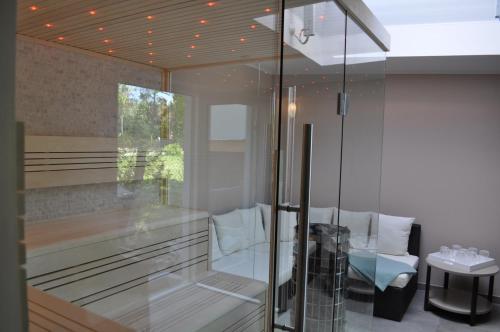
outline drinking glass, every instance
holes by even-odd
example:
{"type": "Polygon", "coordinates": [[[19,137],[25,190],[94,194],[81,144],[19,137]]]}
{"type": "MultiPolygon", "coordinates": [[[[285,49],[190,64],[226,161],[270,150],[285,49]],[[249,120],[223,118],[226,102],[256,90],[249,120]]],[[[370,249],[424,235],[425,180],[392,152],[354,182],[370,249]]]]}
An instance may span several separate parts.
{"type": "Polygon", "coordinates": [[[445,246],[441,246],[440,249],[440,254],[445,257],[448,257],[450,255],[450,251],[449,247],[445,246]]]}
{"type": "Polygon", "coordinates": [[[481,250],[479,251],[479,255],[480,255],[484,257],[489,257],[490,255],[489,251],[487,250],[481,250]]]}

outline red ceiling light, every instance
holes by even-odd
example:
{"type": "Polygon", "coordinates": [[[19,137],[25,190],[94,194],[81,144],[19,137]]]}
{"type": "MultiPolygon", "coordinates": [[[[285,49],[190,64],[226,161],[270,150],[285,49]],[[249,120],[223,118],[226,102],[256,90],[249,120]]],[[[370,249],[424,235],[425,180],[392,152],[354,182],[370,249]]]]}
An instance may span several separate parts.
{"type": "Polygon", "coordinates": [[[214,7],[218,4],[215,2],[208,2],[207,5],[209,7],[214,7]]]}
{"type": "Polygon", "coordinates": [[[253,24],[249,27],[252,29],[256,29],[256,25],[253,24]]]}
{"type": "Polygon", "coordinates": [[[209,22],[207,20],[203,19],[202,19],[198,22],[201,24],[206,24],[209,22]]]}
{"type": "Polygon", "coordinates": [[[110,49],[106,52],[108,52],[110,54],[114,53],[114,50],[110,49]]]}
{"type": "Polygon", "coordinates": [[[108,39],[104,39],[103,42],[107,44],[108,44],[112,41],[108,39]]]}
{"type": "Polygon", "coordinates": [[[88,13],[93,16],[96,15],[96,10],[90,10],[88,13]]]}
{"type": "Polygon", "coordinates": [[[272,11],[271,8],[265,8],[265,10],[263,10],[267,13],[270,13],[272,11]]]}
{"type": "Polygon", "coordinates": [[[153,30],[148,30],[147,32],[148,34],[152,34],[153,32],[153,30]]]}
{"type": "Polygon", "coordinates": [[[196,38],[200,38],[201,35],[199,34],[195,34],[194,37],[196,38]]]}
{"type": "Polygon", "coordinates": [[[46,28],[50,28],[49,29],[54,27],[55,26],[51,23],[46,23],[45,26],[46,28]]]}
{"type": "Polygon", "coordinates": [[[149,55],[152,56],[155,54],[152,52],[148,52],[149,55]]]}
{"type": "Polygon", "coordinates": [[[196,47],[196,45],[191,45],[190,47],[191,49],[195,49],[196,47]]]}
{"type": "Polygon", "coordinates": [[[246,41],[247,40],[243,37],[242,36],[239,40],[241,41],[239,42],[243,42],[242,43],[246,41]]]}
{"type": "Polygon", "coordinates": [[[62,41],[66,38],[63,36],[59,36],[57,39],[57,40],[62,41]]]}
{"type": "Polygon", "coordinates": [[[147,20],[153,20],[154,17],[151,15],[149,15],[145,18],[147,18],[147,20]]]}
{"type": "Polygon", "coordinates": [[[100,27],[99,26],[98,31],[102,31],[100,32],[104,31],[104,27],[100,27]]]}
{"type": "Polygon", "coordinates": [[[33,5],[28,8],[32,11],[36,11],[40,8],[38,6],[34,5],[33,5]]]}

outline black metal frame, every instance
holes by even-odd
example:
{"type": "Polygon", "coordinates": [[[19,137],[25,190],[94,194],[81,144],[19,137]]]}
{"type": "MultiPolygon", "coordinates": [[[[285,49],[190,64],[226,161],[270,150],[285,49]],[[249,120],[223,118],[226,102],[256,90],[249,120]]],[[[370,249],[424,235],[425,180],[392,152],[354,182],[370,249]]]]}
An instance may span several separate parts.
{"type": "MultiPolygon", "coordinates": [[[[403,288],[389,286],[382,292],[377,288],[375,289],[374,310],[374,316],[397,321],[401,321],[408,308],[410,303],[416,292],[418,284],[418,267],[417,269],[417,274],[413,275],[408,284],[403,288]]],[[[420,247],[421,224],[413,224],[411,230],[409,238],[408,249],[409,254],[419,257],[420,247]]]]}

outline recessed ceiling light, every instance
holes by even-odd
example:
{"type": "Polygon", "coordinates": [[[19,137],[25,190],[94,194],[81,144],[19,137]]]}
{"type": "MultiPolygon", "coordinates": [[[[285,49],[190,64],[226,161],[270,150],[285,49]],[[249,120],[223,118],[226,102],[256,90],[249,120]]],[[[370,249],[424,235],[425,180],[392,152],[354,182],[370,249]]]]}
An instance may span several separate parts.
{"type": "Polygon", "coordinates": [[[196,38],[200,38],[201,35],[199,34],[195,34],[194,37],[196,38]]]}
{"type": "Polygon", "coordinates": [[[207,22],[207,20],[203,19],[202,19],[198,22],[201,24],[206,24],[207,22]]]}
{"type": "Polygon", "coordinates": [[[38,6],[34,5],[33,5],[28,8],[32,11],[36,11],[40,8],[38,6]]]}
{"type": "Polygon", "coordinates": [[[271,8],[265,8],[264,12],[265,11],[267,13],[271,12],[272,11],[271,8]]]}
{"type": "Polygon", "coordinates": [[[107,44],[111,42],[111,40],[109,39],[104,39],[103,42],[107,44]]]}
{"type": "Polygon", "coordinates": [[[149,60],[149,63],[152,64],[153,64],[154,61],[153,60],[149,60]]]}
{"type": "Polygon", "coordinates": [[[148,15],[146,18],[149,20],[153,20],[154,17],[152,15],[148,15]]]}
{"type": "Polygon", "coordinates": [[[152,52],[147,53],[151,56],[153,56],[155,54],[152,52]]]}
{"type": "Polygon", "coordinates": [[[236,50],[235,49],[231,49],[231,52],[236,52],[236,50]]]}
{"type": "Polygon", "coordinates": [[[212,7],[216,6],[217,3],[215,2],[209,2],[206,4],[210,7],[212,7]]]}
{"type": "Polygon", "coordinates": [[[104,27],[100,27],[99,26],[98,31],[102,31],[100,32],[104,31],[104,27]]]}
{"type": "Polygon", "coordinates": [[[148,34],[152,34],[153,32],[153,30],[148,30],[147,32],[148,34]]]}
{"type": "Polygon", "coordinates": [[[108,53],[110,53],[110,54],[114,52],[114,50],[110,49],[109,48],[108,53]]]}
{"type": "Polygon", "coordinates": [[[90,9],[89,14],[93,16],[96,15],[96,11],[95,10],[91,10],[90,9]]]}
{"type": "Polygon", "coordinates": [[[148,42],[148,46],[152,46],[154,44],[152,42],[148,42]]]}
{"type": "Polygon", "coordinates": [[[59,41],[63,41],[65,39],[64,36],[60,36],[57,38],[59,41]]]}
{"type": "Polygon", "coordinates": [[[246,41],[247,40],[243,37],[241,37],[240,39],[240,43],[241,41],[242,43],[246,41]]]}
{"type": "Polygon", "coordinates": [[[255,26],[254,24],[249,27],[252,29],[256,29],[256,24],[255,26]]]}
{"type": "Polygon", "coordinates": [[[196,45],[191,45],[190,47],[191,49],[195,49],[196,47],[196,45]]]}
{"type": "Polygon", "coordinates": [[[192,56],[193,55],[189,54],[188,53],[187,58],[191,58],[192,56]]]}
{"type": "Polygon", "coordinates": [[[45,26],[47,28],[52,28],[55,26],[51,23],[46,23],[45,26]]]}

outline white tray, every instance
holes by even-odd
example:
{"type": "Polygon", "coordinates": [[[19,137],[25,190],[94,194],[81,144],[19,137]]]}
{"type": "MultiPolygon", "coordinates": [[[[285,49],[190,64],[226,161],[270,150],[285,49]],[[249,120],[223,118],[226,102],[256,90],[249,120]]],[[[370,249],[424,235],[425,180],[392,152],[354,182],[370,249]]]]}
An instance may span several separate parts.
{"type": "Polygon", "coordinates": [[[471,272],[479,270],[496,264],[495,259],[490,257],[486,257],[478,255],[475,260],[458,260],[452,257],[444,256],[439,252],[429,254],[433,259],[440,260],[447,263],[447,264],[452,265],[460,269],[462,269],[466,272],[471,272]]]}

